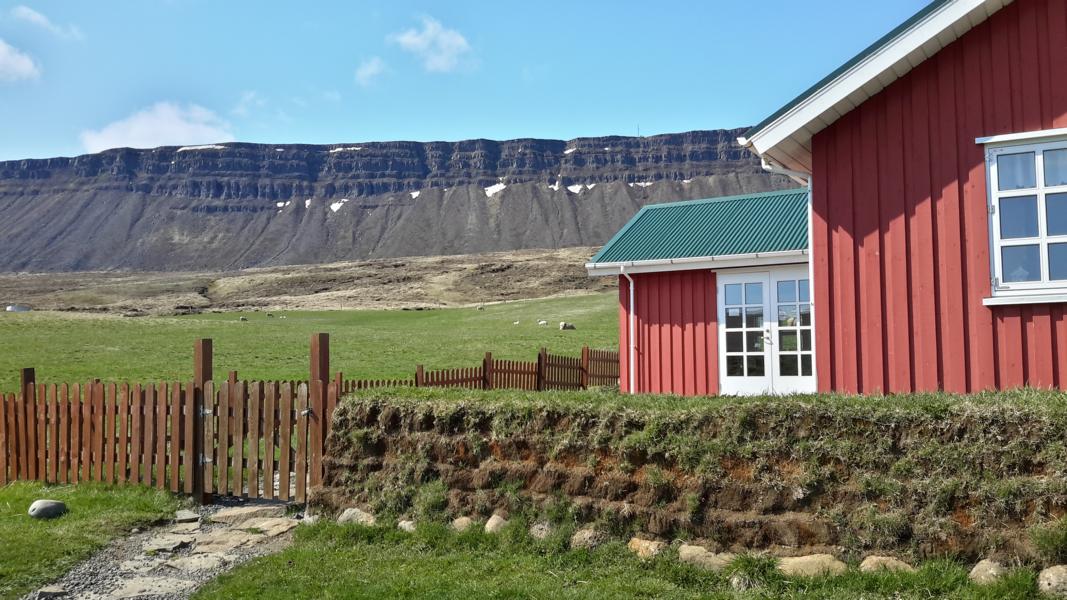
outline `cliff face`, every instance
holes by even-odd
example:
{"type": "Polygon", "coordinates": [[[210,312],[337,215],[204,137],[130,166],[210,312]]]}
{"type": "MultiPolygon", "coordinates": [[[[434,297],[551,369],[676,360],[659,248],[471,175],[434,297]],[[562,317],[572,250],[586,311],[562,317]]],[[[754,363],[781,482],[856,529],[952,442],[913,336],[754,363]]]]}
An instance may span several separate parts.
{"type": "Polygon", "coordinates": [[[534,140],[439,142],[394,142],[329,145],[291,145],[235,144],[142,150],[118,149],[80,157],[0,162],[0,271],[31,271],[126,269],[157,270],[210,270],[399,256],[447,254],[601,244],[645,203],[768,190],[789,186],[786,180],[764,174],[755,160],[744,155],[734,140],[741,131],[703,131],[638,138],[621,137],[583,138],[570,141],[534,140]]]}

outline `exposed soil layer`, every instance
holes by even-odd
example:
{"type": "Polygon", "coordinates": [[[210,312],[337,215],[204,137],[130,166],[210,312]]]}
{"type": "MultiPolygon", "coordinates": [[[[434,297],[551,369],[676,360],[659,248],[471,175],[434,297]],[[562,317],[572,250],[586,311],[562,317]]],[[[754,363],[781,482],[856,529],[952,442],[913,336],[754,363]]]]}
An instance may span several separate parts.
{"type": "Polygon", "coordinates": [[[551,509],[563,501],[578,522],[597,521],[620,532],[640,531],[664,538],[694,538],[718,550],[769,549],[783,556],[831,548],[846,554],[888,552],[920,558],[948,556],[970,559],[992,556],[1029,560],[1034,556],[1027,534],[1028,527],[1063,515],[1067,504],[1067,419],[1038,405],[939,396],[875,401],[835,398],[738,400],[708,399],[706,406],[689,402],[672,411],[670,398],[654,409],[612,408],[616,394],[594,394],[576,402],[541,401],[536,395],[485,398],[452,394],[427,399],[423,393],[390,392],[350,399],[337,410],[327,448],[325,486],[313,502],[332,509],[355,504],[398,515],[412,515],[425,508],[427,485],[444,489],[441,507],[448,516],[491,514],[494,510],[551,509]]]}

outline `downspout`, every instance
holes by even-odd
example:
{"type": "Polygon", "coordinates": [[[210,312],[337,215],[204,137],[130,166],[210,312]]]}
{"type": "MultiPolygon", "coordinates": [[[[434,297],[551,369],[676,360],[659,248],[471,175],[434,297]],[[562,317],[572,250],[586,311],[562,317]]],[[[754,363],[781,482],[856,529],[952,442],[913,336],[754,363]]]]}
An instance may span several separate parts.
{"type": "Polygon", "coordinates": [[[635,386],[636,376],[634,368],[636,360],[636,341],[635,337],[636,331],[635,290],[635,283],[631,276],[625,270],[625,266],[620,266],[620,274],[628,280],[629,300],[629,333],[628,337],[629,341],[628,364],[629,386],[630,395],[636,393],[635,386]]]}

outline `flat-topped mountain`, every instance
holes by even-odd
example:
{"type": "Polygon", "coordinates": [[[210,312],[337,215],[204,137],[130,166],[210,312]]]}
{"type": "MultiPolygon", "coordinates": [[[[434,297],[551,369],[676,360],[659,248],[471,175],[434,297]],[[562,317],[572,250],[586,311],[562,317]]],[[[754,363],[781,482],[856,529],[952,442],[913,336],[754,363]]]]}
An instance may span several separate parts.
{"type": "Polygon", "coordinates": [[[228,144],[147,149],[117,149],[70,158],[34,159],[0,162],[0,271],[137,270],[210,270],[402,256],[453,254],[602,244],[643,204],[776,189],[791,185],[785,179],[767,174],[733,141],[742,130],[719,130],[641,137],[581,138],[569,141],[526,139],[504,141],[476,140],[457,142],[376,142],[323,145],[228,144]]]}

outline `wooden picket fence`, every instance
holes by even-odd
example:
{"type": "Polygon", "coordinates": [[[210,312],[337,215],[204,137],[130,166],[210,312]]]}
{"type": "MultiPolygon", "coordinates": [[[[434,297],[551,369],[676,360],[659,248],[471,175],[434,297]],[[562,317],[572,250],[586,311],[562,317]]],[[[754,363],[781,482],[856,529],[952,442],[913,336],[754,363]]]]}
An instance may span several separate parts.
{"type": "Polygon", "coordinates": [[[328,336],[317,334],[312,339],[311,379],[307,381],[239,381],[234,370],[226,381],[212,381],[211,340],[199,340],[194,350],[194,379],[187,382],[133,383],[37,383],[33,369],[24,369],[19,394],[0,394],[0,486],[19,479],[65,484],[93,481],[113,484],[134,483],[189,494],[203,502],[220,495],[304,502],[310,489],[321,484],[323,473],[322,459],[334,409],[343,395],[362,389],[405,386],[460,387],[475,389],[513,388],[527,390],[583,389],[596,385],[618,384],[618,353],[584,348],[581,357],[554,356],[542,348],[534,362],[495,360],[489,352],[478,367],[426,371],[420,364],[412,380],[345,380],[340,372],[330,381],[328,336]]]}

